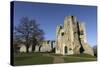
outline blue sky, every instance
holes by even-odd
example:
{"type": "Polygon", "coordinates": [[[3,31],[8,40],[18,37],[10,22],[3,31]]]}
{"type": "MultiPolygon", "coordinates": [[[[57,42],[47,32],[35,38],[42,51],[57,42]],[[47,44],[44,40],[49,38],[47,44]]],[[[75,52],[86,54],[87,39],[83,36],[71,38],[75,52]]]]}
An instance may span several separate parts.
{"type": "Polygon", "coordinates": [[[45,34],[44,37],[45,35],[45,39],[50,40],[54,40],[56,36],[56,26],[60,24],[62,24],[63,26],[64,22],[64,17],[67,16],[72,15],[76,16],[78,21],[83,22],[84,22],[86,26],[86,30],[88,43],[92,46],[97,44],[96,40],[97,38],[97,13],[96,15],[97,11],[97,7],[95,6],[86,6],[72,5],[64,4],[66,5],[60,4],[44,4],[40,3],[26,2],[20,2],[16,1],[15,3],[14,1],[14,21],[15,25],[19,25],[17,24],[19,23],[21,18],[24,17],[28,17],[30,19],[35,19],[38,24],[40,24],[40,28],[44,30],[45,34]]]}

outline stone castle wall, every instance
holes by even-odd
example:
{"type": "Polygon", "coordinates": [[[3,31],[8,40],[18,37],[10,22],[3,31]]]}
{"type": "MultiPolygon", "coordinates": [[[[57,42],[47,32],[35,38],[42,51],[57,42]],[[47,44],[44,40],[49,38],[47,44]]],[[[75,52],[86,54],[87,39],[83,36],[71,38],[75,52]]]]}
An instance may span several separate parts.
{"type": "Polygon", "coordinates": [[[64,26],[59,25],[58,27],[57,25],[56,34],[56,54],[60,54],[67,55],[76,54],[85,53],[93,55],[93,51],[91,47],[87,44],[85,43],[87,43],[86,34],[85,24],[83,23],[78,22],[76,18],[77,17],[71,16],[67,16],[69,17],[65,17],[64,24],[64,26]]]}

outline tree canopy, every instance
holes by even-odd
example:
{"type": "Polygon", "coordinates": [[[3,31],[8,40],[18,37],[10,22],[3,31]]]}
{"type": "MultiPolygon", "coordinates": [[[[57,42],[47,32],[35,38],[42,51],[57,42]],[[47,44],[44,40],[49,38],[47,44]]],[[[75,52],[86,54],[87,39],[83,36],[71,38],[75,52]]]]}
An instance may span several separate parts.
{"type": "Polygon", "coordinates": [[[22,19],[21,17],[20,23],[14,27],[14,43],[16,43],[20,45],[19,43],[21,43],[25,44],[26,48],[27,48],[27,52],[30,52],[28,50],[31,44],[34,48],[37,44],[38,46],[44,38],[43,36],[44,34],[43,30],[39,28],[39,24],[37,24],[35,20],[31,19],[31,20],[27,17],[23,17],[22,19]]]}

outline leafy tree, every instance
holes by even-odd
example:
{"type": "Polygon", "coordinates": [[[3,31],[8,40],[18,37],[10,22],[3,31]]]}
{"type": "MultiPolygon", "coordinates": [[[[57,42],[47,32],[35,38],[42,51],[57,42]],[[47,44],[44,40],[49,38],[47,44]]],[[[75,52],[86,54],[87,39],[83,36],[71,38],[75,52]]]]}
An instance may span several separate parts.
{"type": "Polygon", "coordinates": [[[29,18],[25,17],[23,17],[20,21],[20,22],[16,27],[15,25],[15,30],[14,31],[16,32],[16,36],[15,37],[17,36],[18,37],[14,39],[19,43],[20,41],[20,43],[24,43],[26,47],[27,53],[30,52],[28,50],[31,44],[33,47],[33,51],[35,48],[35,46],[40,44],[40,42],[45,38],[43,37],[44,33],[43,30],[39,28],[39,24],[37,24],[35,20],[29,20],[29,18]]]}

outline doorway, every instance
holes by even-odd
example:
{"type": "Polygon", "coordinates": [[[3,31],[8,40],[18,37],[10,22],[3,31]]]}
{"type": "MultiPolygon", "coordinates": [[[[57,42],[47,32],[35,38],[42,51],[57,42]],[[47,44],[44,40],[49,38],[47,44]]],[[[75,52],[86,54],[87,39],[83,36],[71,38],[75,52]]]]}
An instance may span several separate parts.
{"type": "Polygon", "coordinates": [[[66,49],[68,49],[66,45],[64,49],[65,53],[68,53],[68,50],[66,49]]]}

